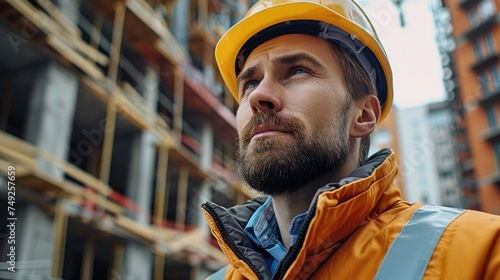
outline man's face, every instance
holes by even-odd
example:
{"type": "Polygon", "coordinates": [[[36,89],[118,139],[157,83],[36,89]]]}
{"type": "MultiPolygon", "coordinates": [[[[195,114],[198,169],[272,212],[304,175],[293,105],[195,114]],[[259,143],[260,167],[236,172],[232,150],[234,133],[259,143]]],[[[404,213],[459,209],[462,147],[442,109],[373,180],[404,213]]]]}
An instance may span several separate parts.
{"type": "Polygon", "coordinates": [[[322,174],[337,169],[344,164],[349,153],[349,132],[352,101],[349,97],[343,81],[343,74],[335,55],[328,42],[322,39],[306,35],[291,34],[277,37],[266,42],[254,49],[247,59],[238,78],[238,89],[240,97],[240,105],[236,116],[239,141],[237,160],[240,173],[249,186],[261,192],[272,195],[293,192],[322,174]]]}

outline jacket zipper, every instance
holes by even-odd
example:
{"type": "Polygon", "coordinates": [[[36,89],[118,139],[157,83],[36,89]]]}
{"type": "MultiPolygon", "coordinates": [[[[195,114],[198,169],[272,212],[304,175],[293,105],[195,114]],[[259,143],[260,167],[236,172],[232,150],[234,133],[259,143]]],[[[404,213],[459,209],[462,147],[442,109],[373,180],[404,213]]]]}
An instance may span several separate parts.
{"type": "MultiPolygon", "coordinates": [[[[291,250],[287,253],[281,262],[277,269],[277,272],[272,279],[278,280],[284,277],[291,264],[296,257],[301,248],[304,241],[305,235],[313,216],[308,215],[307,220],[303,223],[309,225],[306,227],[302,227],[297,239],[291,250]]],[[[314,213],[316,206],[316,198],[312,207],[309,211],[313,211],[311,212],[314,213]]]]}
{"type": "Polygon", "coordinates": [[[240,259],[244,261],[253,271],[258,278],[258,279],[262,280],[263,279],[261,275],[257,272],[256,268],[251,264],[245,256],[241,254],[237,247],[229,236],[229,235],[223,226],[221,221],[212,207],[207,204],[205,204],[201,207],[206,210],[214,220],[215,223],[221,234],[223,239],[229,247],[234,254],[240,259]]]}
{"type": "MultiPolygon", "coordinates": [[[[278,280],[283,279],[292,262],[294,261],[298,254],[298,253],[302,247],[305,237],[305,235],[309,227],[311,221],[314,216],[309,213],[315,213],[316,205],[319,194],[316,194],[313,202],[311,207],[308,211],[308,215],[304,223],[308,227],[302,227],[297,239],[291,250],[288,252],[280,263],[277,269],[277,273],[271,278],[274,280],[278,280]]],[[[333,189],[338,189],[340,186],[337,184],[329,184],[329,187],[333,187],[333,189]]]]}

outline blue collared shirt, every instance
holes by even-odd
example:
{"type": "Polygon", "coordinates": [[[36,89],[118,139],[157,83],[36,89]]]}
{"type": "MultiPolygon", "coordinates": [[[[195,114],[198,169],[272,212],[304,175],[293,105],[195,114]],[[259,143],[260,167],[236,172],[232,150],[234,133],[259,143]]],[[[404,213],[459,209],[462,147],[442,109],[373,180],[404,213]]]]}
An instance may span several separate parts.
{"type": "MultiPolygon", "coordinates": [[[[287,251],[280,239],[279,229],[272,205],[272,198],[268,197],[264,204],[259,207],[252,215],[245,228],[245,232],[255,244],[265,249],[269,254],[265,256],[266,261],[272,275],[275,273],[280,262],[285,255],[287,251]]],[[[297,215],[292,221],[289,231],[291,238],[291,244],[293,245],[297,239],[300,230],[307,216],[307,212],[297,215]]]]}

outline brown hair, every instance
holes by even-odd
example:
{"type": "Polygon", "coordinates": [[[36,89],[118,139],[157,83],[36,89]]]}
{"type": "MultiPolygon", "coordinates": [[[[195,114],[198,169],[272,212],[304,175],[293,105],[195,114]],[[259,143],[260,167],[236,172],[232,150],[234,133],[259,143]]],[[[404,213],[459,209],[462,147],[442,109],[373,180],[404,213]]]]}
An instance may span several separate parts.
{"type": "MultiPolygon", "coordinates": [[[[344,76],[344,82],[348,92],[349,92],[352,101],[355,101],[369,95],[376,95],[376,89],[365,70],[360,65],[352,55],[345,49],[334,43],[331,43],[332,48],[341,65],[344,76]]],[[[370,145],[370,135],[369,135],[362,138],[360,144],[360,151],[359,166],[367,159],[370,145]]]]}

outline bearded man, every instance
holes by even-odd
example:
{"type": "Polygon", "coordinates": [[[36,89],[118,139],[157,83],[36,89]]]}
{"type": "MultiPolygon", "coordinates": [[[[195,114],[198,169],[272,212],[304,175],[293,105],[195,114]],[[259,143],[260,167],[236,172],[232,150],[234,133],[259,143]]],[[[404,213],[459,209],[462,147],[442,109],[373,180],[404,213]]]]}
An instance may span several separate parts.
{"type": "Polygon", "coordinates": [[[370,135],[389,112],[393,100],[392,73],[388,59],[368,18],[355,2],[348,0],[314,0],[306,1],[260,0],[245,17],[222,37],[216,48],[216,58],[224,80],[239,104],[236,116],[239,141],[237,157],[239,171],[247,185],[264,195],[229,209],[207,202],[202,207],[212,231],[230,264],[213,275],[209,279],[500,279],[500,217],[474,211],[404,202],[394,180],[398,173],[395,154],[389,149],[384,149],[367,159],[370,135]]]}

